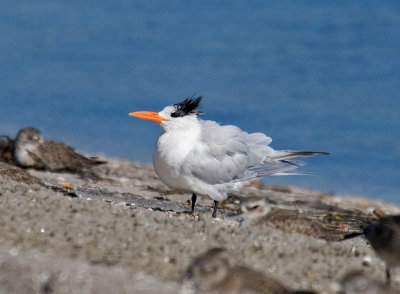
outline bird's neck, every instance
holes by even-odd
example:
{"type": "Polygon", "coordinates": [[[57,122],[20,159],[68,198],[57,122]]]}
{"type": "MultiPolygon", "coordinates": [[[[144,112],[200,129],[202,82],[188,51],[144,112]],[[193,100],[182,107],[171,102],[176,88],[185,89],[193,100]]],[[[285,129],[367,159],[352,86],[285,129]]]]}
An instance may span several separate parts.
{"type": "Polygon", "coordinates": [[[181,162],[185,157],[198,143],[201,133],[201,126],[199,120],[194,116],[192,117],[184,117],[169,121],[162,125],[164,133],[160,137],[157,143],[156,150],[157,156],[168,162],[173,163],[179,166],[181,162]]]}
{"type": "Polygon", "coordinates": [[[200,129],[200,125],[199,120],[195,115],[190,115],[186,116],[172,119],[168,121],[161,123],[161,127],[164,133],[180,133],[195,132],[200,129]]]}

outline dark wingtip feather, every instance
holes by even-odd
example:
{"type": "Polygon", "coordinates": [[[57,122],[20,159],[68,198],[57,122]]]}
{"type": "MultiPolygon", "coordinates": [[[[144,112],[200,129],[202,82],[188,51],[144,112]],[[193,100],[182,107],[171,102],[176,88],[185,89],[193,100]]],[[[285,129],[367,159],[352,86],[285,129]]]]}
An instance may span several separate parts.
{"type": "Polygon", "coordinates": [[[292,155],[303,156],[307,156],[324,155],[328,155],[331,154],[327,152],[323,152],[307,151],[293,151],[292,155]]]}
{"type": "Polygon", "coordinates": [[[361,236],[364,234],[361,232],[353,232],[349,234],[348,234],[343,237],[343,240],[346,240],[361,236]]]}
{"type": "Polygon", "coordinates": [[[108,161],[101,160],[97,157],[96,156],[92,157],[89,157],[89,158],[94,165],[100,165],[108,163],[106,162],[108,161]]]}

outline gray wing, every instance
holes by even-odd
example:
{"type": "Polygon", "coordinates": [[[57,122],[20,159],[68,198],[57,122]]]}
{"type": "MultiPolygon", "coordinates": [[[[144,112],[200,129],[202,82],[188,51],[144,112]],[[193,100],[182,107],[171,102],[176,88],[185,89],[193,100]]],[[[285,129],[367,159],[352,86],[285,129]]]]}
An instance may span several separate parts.
{"type": "Polygon", "coordinates": [[[39,146],[40,153],[41,155],[40,159],[48,170],[60,171],[65,170],[69,171],[78,172],[95,164],[94,162],[80,154],[75,152],[75,149],[68,145],[60,142],[47,141],[39,146]]]}
{"type": "Polygon", "coordinates": [[[184,173],[189,174],[209,184],[216,184],[247,180],[273,174],[286,172],[296,168],[298,168],[288,161],[266,159],[268,155],[272,155],[275,151],[267,145],[273,140],[262,133],[249,134],[234,126],[229,125],[223,126],[211,121],[201,121],[202,126],[201,143],[192,150],[187,156],[182,167],[184,173]]]}
{"type": "Polygon", "coordinates": [[[260,178],[272,175],[285,175],[289,174],[299,167],[306,163],[292,160],[293,158],[324,154],[326,152],[298,151],[278,151],[268,146],[273,140],[264,134],[260,133],[249,134],[234,126],[229,125],[225,126],[221,126],[213,121],[200,121],[202,125],[201,144],[189,153],[182,168],[186,174],[190,174],[195,177],[209,184],[215,184],[244,181],[260,178]]]}

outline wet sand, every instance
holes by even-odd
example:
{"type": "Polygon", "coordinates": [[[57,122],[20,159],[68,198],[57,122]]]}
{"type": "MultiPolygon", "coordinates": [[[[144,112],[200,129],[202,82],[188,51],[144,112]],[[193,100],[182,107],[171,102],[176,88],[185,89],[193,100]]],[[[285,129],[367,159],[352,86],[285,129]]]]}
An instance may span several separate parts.
{"type": "MultiPolygon", "coordinates": [[[[338,196],[295,188],[266,186],[254,183],[221,204],[217,220],[211,217],[212,201],[205,197],[199,197],[195,214],[188,213],[190,195],[170,190],[160,182],[151,167],[143,164],[107,159],[107,164],[95,168],[101,180],[83,179],[77,175],[29,170],[25,172],[0,162],[0,293],[188,293],[188,289],[182,290],[178,282],[188,265],[195,256],[213,247],[224,247],[237,257],[238,263],[248,266],[276,279],[291,289],[311,289],[320,293],[338,293],[337,281],[350,270],[363,269],[369,276],[383,281],[385,276],[385,266],[362,237],[358,237],[338,242],[330,242],[295,233],[288,233],[266,226],[247,225],[240,210],[240,200],[246,197],[259,197],[276,207],[299,210],[310,216],[317,218],[328,226],[351,231],[359,231],[364,221],[376,218],[372,211],[378,207],[388,214],[400,214],[400,206],[357,197],[338,196]]],[[[400,290],[400,271],[393,271],[393,284],[400,290]]]]}

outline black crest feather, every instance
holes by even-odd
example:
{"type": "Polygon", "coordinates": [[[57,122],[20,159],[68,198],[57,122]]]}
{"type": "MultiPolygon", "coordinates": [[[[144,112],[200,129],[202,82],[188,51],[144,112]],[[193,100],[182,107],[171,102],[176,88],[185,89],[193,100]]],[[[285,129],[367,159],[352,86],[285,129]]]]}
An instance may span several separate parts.
{"type": "Polygon", "coordinates": [[[193,96],[189,98],[187,98],[183,101],[179,103],[173,104],[176,109],[171,115],[173,117],[182,117],[190,114],[194,114],[199,115],[204,114],[200,111],[199,107],[200,101],[201,103],[202,96],[195,98],[193,96]]]}

